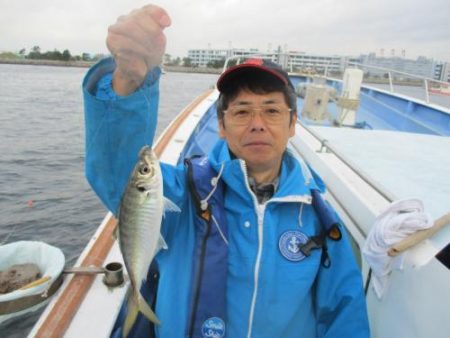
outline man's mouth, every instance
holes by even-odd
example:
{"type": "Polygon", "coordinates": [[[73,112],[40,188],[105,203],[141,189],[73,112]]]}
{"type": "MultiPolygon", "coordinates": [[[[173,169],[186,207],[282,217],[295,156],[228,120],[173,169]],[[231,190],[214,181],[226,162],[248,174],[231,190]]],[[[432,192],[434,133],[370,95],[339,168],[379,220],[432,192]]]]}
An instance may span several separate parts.
{"type": "Polygon", "coordinates": [[[267,146],[271,145],[267,142],[259,141],[251,141],[253,142],[249,142],[244,145],[246,146],[267,146]]]}

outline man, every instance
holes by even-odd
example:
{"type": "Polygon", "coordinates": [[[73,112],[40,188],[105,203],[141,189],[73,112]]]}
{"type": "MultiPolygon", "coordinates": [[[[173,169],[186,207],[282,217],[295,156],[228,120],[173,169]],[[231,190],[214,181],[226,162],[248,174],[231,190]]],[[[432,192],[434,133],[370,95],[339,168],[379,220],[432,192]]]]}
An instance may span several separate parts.
{"type": "MultiPolygon", "coordinates": [[[[218,203],[217,228],[226,227],[221,245],[226,248],[226,257],[216,262],[218,266],[225,262],[224,278],[216,279],[218,286],[207,282],[213,278],[213,273],[201,275],[205,282],[202,290],[192,288],[197,279],[199,243],[196,239],[198,223],[195,201],[190,191],[186,167],[161,164],[164,180],[164,195],[181,208],[182,214],[170,213],[164,219],[161,232],[169,247],[154,258],[160,275],[156,297],[155,312],[163,324],[154,328],[157,337],[300,338],[327,337],[340,338],[369,336],[366,308],[361,278],[345,235],[338,241],[327,240],[327,250],[312,250],[307,258],[299,249],[302,244],[322,231],[318,216],[311,203],[311,191],[321,189],[322,181],[307,176],[297,160],[286,151],[287,140],[295,134],[296,98],[286,73],[272,63],[256,59],[234,68],[221,76],[217,84],[221,95],[218,103],[219,131],[220,139],[208,156],[208,163],[223,186],[224,193],[218,203]],[[213,307],[222,296],[224,300],[223,316],[214,315],[213,307]]],[[[171,24],[167,12],[156,6],[150,5],[119,18],[109,29],[107,45],[115,59],[99,63],[89,71],[83,84],[86,116],[86,169],[88,180],[110,211],[116,213],[123,190],[140,148],[153,142],[157,116],[159,65],[165,48],[164,28],[171,24]]]]}

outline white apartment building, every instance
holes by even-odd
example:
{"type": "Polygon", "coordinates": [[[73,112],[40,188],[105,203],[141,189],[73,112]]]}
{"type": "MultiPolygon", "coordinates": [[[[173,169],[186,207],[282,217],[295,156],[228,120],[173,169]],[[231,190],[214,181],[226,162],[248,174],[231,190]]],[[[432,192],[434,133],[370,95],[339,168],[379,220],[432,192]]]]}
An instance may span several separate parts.
{"type": "Polygon", "coordinates": [[[194,49],[188,51],[188,57],[191,61],[191,64],[200,67],[207,67],[208,63],[225,59],[229,57],[229,50],[223,49],[194,49]]]}
{"type": "MultiPolygon", "coordinates": [[[[359,63],[368,66],[373,66],[388,69],[393,69],[401,72],[448,82],[450,82],[450,63],[440,63],[422,56],[414,60],[396,56],[386,57],[378,57],[373,53],[366,55],[362,55],[358,57],[316,54],[294,51],[283,52],[280,50],[269,52],[261,52],[257,49],[238,49],[234,48],[226,49],[209,49],[192,49],[188,51],[188,55],[193,65],[200,67],[207,67],[210,62],[218,61],[222,61],[230,57],[258,55],[278,63],[289,71],[316,72],[320,73],[325,71],[329,74],[343,72],[349,62],[359,63]]],[[[364,70],[372,75],[383,76],[387,71],[367,68],[364,70]]]]}
{"type": "Polygon", "coordinates": [[[188,57],[191,61],[191,64],[200,67],[207,67],[210,62],[221,61],[234,56],[247,56],[257,54],[260,52],[256,49],[247,49],[249,50],[241,49],[213,49],[209,48],[207,49],[194,49],[188,50],[188,57]]]}
{"type": "Polygon", "coordinates": [[[292,51],[288,52],[275,51],[269,52],[261,52],[257,49],[192,49],[188,51],[188,56],[190,59],[192,64],[201,67],[205,67],[211,62],[223,60],[230,57],[239,56],[243,56],[260,55],[280,64],[286,69],[290,71],[324,71],[326,68],[328,72],[342,72],[347,61],[359,62],[358,58],[312,54],[301,52],[292,51]]]}
{"type": "Polygon", "coordinates": [[[435,69],[435,74],[434,78],[438,80],[446,82],[450,82],[450,63],[441,63],[437,65],[435,69]]]}
{"type": "MultiPolygon", "coordinates": [[[[440,73],[439,69],[440,64],[431,59],[421,56],[420,56],[415,60],[395,56],[389,57],[377,57],[374,52],[370,54],[361,56],[361,62],[363,65],[379,67],[389,69],[393,69],[405,73],[428,78],[439,79],[440,73]]],[[[387,72],[383,70],[370,69],[369,72],[374,75],[382,75],[387,72]]]]}
{"type": "Polygon", "coordinates": [[[328,74],[329,73],[343,72],[348,62],[355,62],[359,63],[360,59],[356,57],[342,56],[333,55],[333,56],[328,55],[312,54],[296,52],[289,52],[289,69],[292,71],[308,71],[313,70],[318,72],[322,72],[326,70],[328,74]]]}

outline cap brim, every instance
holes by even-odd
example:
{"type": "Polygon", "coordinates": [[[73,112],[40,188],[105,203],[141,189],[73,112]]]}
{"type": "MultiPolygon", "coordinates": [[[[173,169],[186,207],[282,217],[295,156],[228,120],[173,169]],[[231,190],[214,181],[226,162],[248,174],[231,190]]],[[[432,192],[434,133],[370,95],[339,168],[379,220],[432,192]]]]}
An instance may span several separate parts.
{"type": "Polygon", "coordinates": [[[228,69],[223,73],[222,73],[217,82],[217,89],[221,92],[226,88],[228,83],[233,79],[247,72],[264,72],[273,76],[277,79],[281,81],[285,85],[289,85],[289,84],[286,78],[277,72],[273,70],[262,65],[250,64],[241,64],[232,67],[228,69]]]}

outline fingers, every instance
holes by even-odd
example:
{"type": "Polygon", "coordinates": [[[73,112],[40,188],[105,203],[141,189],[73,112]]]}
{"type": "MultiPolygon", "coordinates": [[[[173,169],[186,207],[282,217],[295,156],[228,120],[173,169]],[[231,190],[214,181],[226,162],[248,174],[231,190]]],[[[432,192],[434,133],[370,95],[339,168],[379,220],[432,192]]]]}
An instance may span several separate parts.
{"type": "Polygon", "coordinates": [[[159,65],[161,62],[165,47],[165,37],[162,35],[157,37],[158,42],[147,42],[143,43],[138,40],[136,41],[127,36],[113,33],[109,33],[106,43],[118,66],[127,65],[120,63],[121,59],[126,59],[137,58],[141,59],[143,63],[145,63],[147,67],[147,71],[154,67],[155,65],[159,65]]]}
{"type": "Polygon", "coordinates": [[[158,36],[163,35],[163,30],[171,24],[171,20],[165,11],[160,7],[153,5],[148,5],[140,9],[134,10],[128,15],[119,17],[115,25],[110,26],[109,31],[118,34],[122,34],[127,36],[138,42],[141,42],[151,38],[156,41],[161,40],[158,36]]]}
{"type": "Polygon", "coordinates": [[[169,16],[165,10],[158,6],[154,5],[147,5],[142,8],[145,12],[146,14],[150,16],[163,28],[165,28],[171,25],[171,20],[169,16]]]}
{"type": "Polygon", "coordinates": [[[170,18],[165,10],[155,5],[148,5],[138,9],[131,11],[128,15],[120,16],[115,24],[111,25],[108,29],[108,34],[106,42],[108,48],[115,59],[118,70],[114,74],[120,74],[120,79],[112,83],[118,83],[123,80],[127,83],[136,83],[138,87],[142,82],[150,69],[160,64],[163,56],[166,44],[166,40],[163,30],[171,24],[170,18]]]}
{"type": "Polygon", "coordinates": [[[137,45],[144,47],[150,52],[153,50],[161,50],[165,48],[165,37],[163,32],[159,25],[155,22],[150,20],[142,21],[144,20],[122,20],[109,27],[108,32],[107,45],[113,55],[122,50],[127,50],[131,49],[137,45]],[[119,43],[117,37],[124,37],[119,43]]]}

